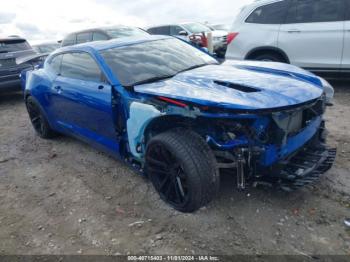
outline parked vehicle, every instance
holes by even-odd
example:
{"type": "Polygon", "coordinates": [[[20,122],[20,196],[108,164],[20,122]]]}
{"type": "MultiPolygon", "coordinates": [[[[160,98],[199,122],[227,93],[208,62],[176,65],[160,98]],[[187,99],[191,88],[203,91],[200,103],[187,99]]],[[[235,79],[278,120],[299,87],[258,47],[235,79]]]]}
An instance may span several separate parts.
{"type": "Polygon", "coordinates": [[[219,170],[226,170],[237,177],[237,186],[242,189],[250,182],[261,182],[275,184],[288,191],[313,182],[333,165],[336,150],[326,147],[326,131],[323,116],[326,109],[325,90],[320,79],[313,74],[291,65],[257,62],[231,61],[220,64],[210,56],[186,43],[175,38],[164,36],[147,36],[90,43],[59,49],[47,58],[43,68],[29,73],[25,91],[25,102],[34,128],[41,138],[52,138],[57,132],[74,136],[102,148],[128,163],[150,179],[163,200],[178,210],[191,213],[211,201],[219,189],[219,170]]]}
{"type": "Polygon", "coordinates": [[[27,65],[20,73],[19,78],[20,76],[20,82],[21,90],[24,91],[27,77],[27,73],[32,71],[35,70],[42,68],[43,65],[45,60],[49,54],[47,53],[43,53],[45,54],[35,54],[28,56],[22,58],[17,60],[17,63],[27,65]]]}
{"type": "Polygon", "coordinates": [[[61,47],[79,44],[87,42],[98,41],[108,40],[118,38],[134,36],[145,36],[149,34],[142,29],[136,27],[124,26],[120,25],[120,26],[107,27],[91,29],[81,31],[72,33],[66,36],[62,41],[61,47]]]}
{"type": "Polygon", "coordinates": [[[30,65],[26,63],[20,62],[18,60],[31,55],[35,54],[34,50],[31,47],[26,40],[17,36],[11,36],[13,37],[0,38],[0,92],[8,92],[17,91],[21,89],[20,82],[20,72],[25,69],[30,67],[30,65]]]}
{"type": "Polygon", "coordinates": [[[61,45],[57,42],[46,42],[48,43],[37,44],[39,45],[34,45],[32,46],[35,51],[40,54],[47,54],[52,52],[59,48],[60,48],[61,45]]]}
{"type": "Polygon", "coordinates": [[[43,66],[44,62],[48,55],[57,49],[60,48],[60,44],[56,42],[46,42],[48,43],[44,43],[32,46],[34,51],[37,53],[23,58],[18,61],[18,62],[23,64],[24,63],[28,65],[28,67],[27,67],[21,71],[20,76],[21,89],[23,90],[25,89],[26,79],[27,72],[29,72],[33,70],[41,68],[43,66]]]}
{"type": "Polygon", "coordinates": [[[230,26],[225,24],[209,24],[208,26],[213,30],[220,30],[228,32],[230,31],[230,26]]]}
{"type": "Polygon", "coordinates": [[[226,54],[226,58],[231,59],[241,59],[284,62],[299,66],[315,72],[338,73],[341,71],[350,73],[350,0],[260,0],[244,8],[232,26],[232,33],[228,37],[229,46],[226,54]]]}
{"type": "MultiPolygon", "coordinates": [[[[190,37],[194,36],[197,37],[203,33],[207,34],[208,32],[212,32],[213,37],[213,41],[214,51],[219,57],[223,57],[225,54],[227,46],[227,32],[220,30],[213,30],[206,25],[199,23],[191,22],[189,23],[185,23],[166,25],[157,26],[151,27],[147,30],[150,34],[155,35],[169,35],[173,36],[182,37],[191,40],[190,37]]],[[[203,46],[206,47],[208,46],[203,46]]]]}

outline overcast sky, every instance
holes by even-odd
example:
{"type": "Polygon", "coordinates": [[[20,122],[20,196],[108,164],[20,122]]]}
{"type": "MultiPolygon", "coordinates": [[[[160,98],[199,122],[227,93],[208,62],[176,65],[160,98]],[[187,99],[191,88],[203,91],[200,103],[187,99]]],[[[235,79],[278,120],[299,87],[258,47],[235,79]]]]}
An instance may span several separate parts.
{"type": "Polygon", "coordinates": [[[226,23],[231,25],[235,16],[241,7],[253,1],[254,0],[0,0],[0,35],[5,36],[17,34],[24,37],[33,43],[45,41],[58,40],[71,31],[100,26],[121,24],[145,27],[157,24],[190,21],[208,21],[214,23],[226,23]]]}

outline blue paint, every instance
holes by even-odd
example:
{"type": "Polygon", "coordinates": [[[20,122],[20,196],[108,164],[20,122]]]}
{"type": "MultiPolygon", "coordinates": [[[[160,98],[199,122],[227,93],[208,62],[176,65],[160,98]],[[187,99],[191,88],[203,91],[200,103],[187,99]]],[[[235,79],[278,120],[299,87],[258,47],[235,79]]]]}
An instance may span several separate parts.
{"type": "Polygon", "coordinates": [[[195,103],[206,106],[212,106],[229,109],[256,110],[276,108],[295,105],[319,98],[323,92],[322,88],[313,84],[300,79],[271,72],[269,75],[263,72],[248,70],[242,68],[223,64],[225,65],[210,65],[200,68],[182,73],[177,75],[171,79],[164,81],[136,86],[134,91],[144,94],[148,94],[159,95],[181,100],[195,103]],[[254,88],[261,91],[250,93],[244,92],[225,86],[220,85],[215,82],[217,80],[237,85],[254,88]]]}
{"type": "Polygon", "coordinates": [[[260,117],[258,118],[257,118],[252,127],[255,129],[255,132],[258,137],[259,137],[263,136],[267,129],[269,124],[270,124],[270,119],[267,117],[260,117]]]}
{"type": "Polygon", "coordinates": [[[244,137],[241,137],[234,140],[223,143],[220,143],[216,141],[213,137],[209,136],[208,135],[206,140],[209,145],[212,145],[219,149],[224,150],[231,150],[238,147],[241,147],[249,145],[249,141],[244,137]]]}
{"type": "Polygon", "coordinates": [[[316,133],[318,131],[322,121],[322,117],[318,117],[299,133],[293,137],[290,137],[287,141],[286,145],[281,148],[276,147],[276,145],[270,145],[265,148],[265,153],[262,157],[263,165],[269,166],[284,158],[293,153],[304,146],[316,133]]]}
{"type": "MultiPolygon", "coordinates": [[[[78,138],[103,148],[120,158],[132,158],[144,163],[145,138],[144,133],[150,123],[159,117],[166,116],[186,117],[195,120],[200,117],[209,121],[216,119],[224,119],[228,121],[250,120],[257,136],[262,136],[272,122],[270,115],[260,115],[253,110],[270,109],[277,109],[285,107],[296,106],[322,97],[323,89],[318,78],[312,74],[301,69],[289,65],[274,63],[246,62],[227,62],[222,65],[210,65],[181,73],[170,79],[153,83],[135,86],[133,91],[124,88],[100,55],[99,51],[120,46],[125,46],[143,43],[147,41],[156,41],[170,38],[162,36],[147,36],[135,38],[125,38],[99,42],[94,42],[58,49],[47,58],[43,68],[26,73],[25,95],[31,95],[38,101],[48,119],[50,126],[55,130],[78,138]],[[48,63],[56,55],[73,51],[89,53],[96,62],[107,80],[108,84],[67,78],[55,75],[49,68],[48,63]],[[177,99],[190,104],[187,108],[178,108],[174,105],[168,105],[162,101],[154,102],[158,96],[177,99]],[[238,85],[256,89],[256,92],[244,92],[229,86],[238,85]],[[121,127],[117,137],[117,122],[121,127]],[[220,85],[216,81],[225,82],[229,85],[220,85]],[[213,110],[201,109],[201,105],[213,110]],[[136,149],[140,144],[142,150],[136,149]],[[104,89],[98,89],[102,84],[104,89]],[[125,149],[121,154],[121,148],[125,149]],[[245,109],[245,113],[240,112],[245,109]]],[[[264,149],[261,159],[261,164],[269,166],[284,158],[302,147],[312,138],[319,128],[322,119],[321,117],[311,123],[301,132],[297,135],[288,139],[287,143],[281,149],[276,145],[265,145],[260,141],[253,141],[243,135],[234,140],[222,143],[215,137],[209,135],[208,130],[201,130],[203,135],[208,136],[208,143],[222,150],[231,150],[238,147],[259,146],[264,149]]]]}

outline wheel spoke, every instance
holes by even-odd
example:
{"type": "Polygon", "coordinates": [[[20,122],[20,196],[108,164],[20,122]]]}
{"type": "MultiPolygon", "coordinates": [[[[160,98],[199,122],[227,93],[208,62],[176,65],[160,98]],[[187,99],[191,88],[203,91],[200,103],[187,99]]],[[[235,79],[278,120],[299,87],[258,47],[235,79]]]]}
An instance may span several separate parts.
{"type": "Polygon", "coordinates": [[[151,157],[148,157],[147,160],[148,164],[151,165],[157,166],[157,168],[162,168],[164,170],[168,170],[168,165],[165,163],[161,161],[155,159],[151,157]]]}
{"type": "Polygon", "coordinates": [[[170,175],[166,176],[165,178],[160,184],[159,190],[162,191],[162,190],[170,179],[170,175]]]}
{"type": "Polygon", "coordinates": [[[39,113],[36,107],[31,103],[29,103],[28,106],[28,111],[32,114],[36,116],[39,114],[39,113]]]}
{"type": "Polygon", "coordinates": [[[34,124],[38,121],[40,121],[40,117],[36,116],[37,117],[33,117],[31,121],[32,121],[33,125],[34,124]]]}
{"type": "Polygon", "coordinates": [[[169,174],[169,170],[167,170],[163,168],[155,167],[153,167],[149,165],[148,164],[147,169],[149,172],[153,172],[161,174],[167,175],[169,174]]]}
{"type": "Polygon", "coordinates": [[[152,146],[148,151],[146,159],[147,171],[153,182],[157,190],[165,201],[173,205],[178,206],[182,206],[186,204],[188,200],[187,193],[187,178],[182,166],[182,165],[168,149],[164,145],[157,143],[152,146]]]}
{"type": "Polygon", "coordinates": [[[182,197],[180,191],[179,193],[179,189],[176,182],[174,185],[175,197],[174,202],[178,204],[181,204],[182,202],[182,197]]]}
{"type": "Polygon", "coordinates": [[[173,189],[172,184],[173,184],[170,180],[169,183],[167,183],[166,189],[164,193],[165,197],[169,200],[171,201],[171,199],[169,198],[171,191],[172,187],[173,189]]]}
{"type": "Polygon", "coordinates": [[[38,133],[43,134],[45,129],[44,123],[41,115],[40,111],[36,105],[31,102],[30,101],[27,105],[28,112],[32,123],[35,129],[38,133]]]}
{"type": "Polygon", "coordinates": [[[180,192],[182,197],[183,197],[184,199],[185,195],[184,189],[182,185],[181,179],[180,177],[176,177],[176,182],[178,183],[176,183],[178,188],[180,192]]]}
{"type": "Polygon", "coordinates": [[[44,134],[45,130],[45,128],[43,120],[40,118],[40,128],[41,134],[44,134]]]}

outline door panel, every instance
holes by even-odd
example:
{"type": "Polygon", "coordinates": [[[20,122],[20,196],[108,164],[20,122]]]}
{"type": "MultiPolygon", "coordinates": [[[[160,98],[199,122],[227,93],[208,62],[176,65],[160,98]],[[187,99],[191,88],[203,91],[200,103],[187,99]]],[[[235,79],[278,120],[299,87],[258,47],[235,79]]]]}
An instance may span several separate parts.
{"type": "Polygon", "coordinates": [[[344,50],[342,64],[342,68],[350,70],[350,21],[346,21],[345,26],[345,33],[344,46],[344,50]]]}
{"type": "Polygon", "coordinates": [[[286,23],[281,26],[279,35],[278,44],[279,48],[285,51],[289,58],[292,64],[303,67],[312,68],[328,68],[339,69],[341,64],[344,35],[344,11],[343,0],[321,0],[317,1],[311,0],[294,0],[289,10],[286,23]]]}
{"type": "Polygon", "coordinates": [[[101,78],[101,72],[98,66],[92,58],[87,53],[68,53],[63,56],[61,68],[61,74],[55,80],[52,85],[51,92],[51,107],[57,125],[63,130],[106,146],[116,151],[116,139],[114,121],[112,110],[112,86],[97,80],[101,78]]]}
{"type": "Polygon", "coordinates": [[[344,47],[342,63],[342,68],[348,70],[350,70],[350,0],[346,0],[346,15],[345,28],[344,47]]]}
{"type": "Polygon", "coordinates": [[[90,82],[58,76],[54,83],[52,92],[54,93],[53,106],[58,123],[63,126],[70,129],[75,132],[81,133],[85,136],[91,133],[95,133],[104,137],[111,139],[115,138],[114,123],[112,118],[111,91],[111,86],[101,83],[90,82]]]}

